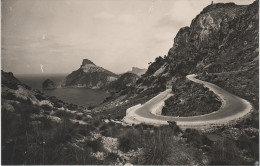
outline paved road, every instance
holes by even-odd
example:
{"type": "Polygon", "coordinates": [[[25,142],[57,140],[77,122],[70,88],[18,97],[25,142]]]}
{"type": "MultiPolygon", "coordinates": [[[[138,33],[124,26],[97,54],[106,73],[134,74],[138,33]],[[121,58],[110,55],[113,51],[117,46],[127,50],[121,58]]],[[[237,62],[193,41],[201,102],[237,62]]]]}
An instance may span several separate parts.
{"type": "Polygon", "coordinates": [[[220,125],[225,124],[233,120],[236,120],[244,116],[250,112],[253,108],[251,104],[247,101],[226,91],[219,87],[209,82],[203,81],[196,79],[196,75],[192,74],[187,76],[188,79],[192,81],[203,85],[213,91],[219,98],[222,102],[222,105],[218,111],[203,115],[198,116],[186,117],[178,117],[164,116],[153,113],[156,112],[154,109],[161,109],[165,100],[169,97],[171,90],[167,90],[161,93],[149,101],[142,105],[140,105],[130,110],[126,117],[123,120],[127,123],[145,123],[155,125],[159,125],[168,124],[167,121],[175,121],[180,127],[185,128],[206,128],[212,125],[220,125]]]}

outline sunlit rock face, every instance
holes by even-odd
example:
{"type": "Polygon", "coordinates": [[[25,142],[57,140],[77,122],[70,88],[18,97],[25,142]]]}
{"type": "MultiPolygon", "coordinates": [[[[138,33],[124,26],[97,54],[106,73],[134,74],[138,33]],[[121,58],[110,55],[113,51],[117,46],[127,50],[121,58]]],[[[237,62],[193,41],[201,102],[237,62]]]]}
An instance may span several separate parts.
{"type": "Polygon", "coordinates": [[[64,87],[83,87],[95,89],[101,89],[108,85],[111,82],[117,79],[118,77],[119,76],[103,68],[96,65],[91,61],[87,59],[83,59],[83,60],[82,64],[78,70],[74,71],[65,78],[62,85],[64,87]]]}
{"type": "Polygon", "coordinates": [[[140,76],[144,74],[146,74],[144,73],[148,70],[146,69],[141,69],[137,67],[132,67],[132,70],[130,71],[128,71],[128,73],[132,73],[137,75],[140,76]]]}

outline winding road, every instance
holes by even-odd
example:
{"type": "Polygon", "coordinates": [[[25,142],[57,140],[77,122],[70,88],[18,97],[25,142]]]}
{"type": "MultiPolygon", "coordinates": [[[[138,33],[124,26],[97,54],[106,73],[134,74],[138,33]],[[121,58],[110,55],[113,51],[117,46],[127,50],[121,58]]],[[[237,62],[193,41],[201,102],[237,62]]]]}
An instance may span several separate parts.
{"type": "Polygon", "coordinates": [[[195,73],[190,75],[186,76],[189,80],[203,85],[208,88],[216,94],[221,101],[222,105],[218,111],[203,115],[197,116],[186,117],[182,117],[162,116],[161,114],[161,110],[164,104],[164,101],[172,95],[170,89],[165,90],[144,104],[142,105],[140,104],[130,108],[127,110],[127,114],[123,120],[126,124],[135,124],[144,123],[158,126],[161,125],[166,125],[169,123],[166,121],[174,121],[182,128],[197,128],[201,129],[211,127],[209,126],[223,125],[235,120],[237,120],[243,117],[249,113],[253,108],[251,104],[247,101],[226,91],[214,84],[194,78],[196,77],[195,73]]]}

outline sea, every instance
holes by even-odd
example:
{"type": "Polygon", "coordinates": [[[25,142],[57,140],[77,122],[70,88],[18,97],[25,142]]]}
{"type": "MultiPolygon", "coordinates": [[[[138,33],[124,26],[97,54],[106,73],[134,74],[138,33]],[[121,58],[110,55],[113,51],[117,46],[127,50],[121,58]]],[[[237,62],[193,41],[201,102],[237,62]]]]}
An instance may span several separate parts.
{"type": "Polygon", "coordinates": [[[110,94],[104,91],[96,89],[82,88],[59,88],[51,90],[42,90],[42,84],[46,79],[50,79],[56,83],[58,83],[62,81],[67,75],[68,74],[18,74],[14,76],[25,84],[33,88],[41,91],[45,93],[49,96],[54,96],[59,99],[67,103],[75,104],[79,106],[82,106],[87,108],[90,106],[95,106],[101,104],[106,98],[110,96],[110,94]]]}

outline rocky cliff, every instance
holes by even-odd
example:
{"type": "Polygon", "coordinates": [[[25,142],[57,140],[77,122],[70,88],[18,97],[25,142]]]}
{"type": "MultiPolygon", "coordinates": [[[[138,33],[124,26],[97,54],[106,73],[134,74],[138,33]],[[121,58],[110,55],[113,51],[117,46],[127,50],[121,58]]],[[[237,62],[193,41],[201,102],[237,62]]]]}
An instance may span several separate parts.
{"type": "Polygon", "coordinates": [[[161,58],[157,58],[155,62],[149,66],[146,76],[150,76],[152,75],[161,68],[165,69],[158,75],[163,75],[163,74],[172,76],[185,75],[189,73],[200,72],[204,71],[211,72],[222,72],[243,69],[249,62],[256,63],[255,58],[258,58],[258,1],[255,1],[254,3],[248,6],[241,6],[233,3],[221,4],[212,4],[203,9],[203,11],[192,20],[190,27],[181,28],[174,39],[174,46],[169,50],[168,55],[165,59],[161,58]]]}
{"type": "Polygon", "coordinates": [[[85,87],[94,89],[98,89],[103,88],[109,84],[110,82],[115,81],[118,77],[119,76],[101,67],[97,66],[91,61],[87,59],[84,59],[81,66],[78,70],[74,71],[66,77],[64,81],[62,86],[65,87],[85,87]]]}

